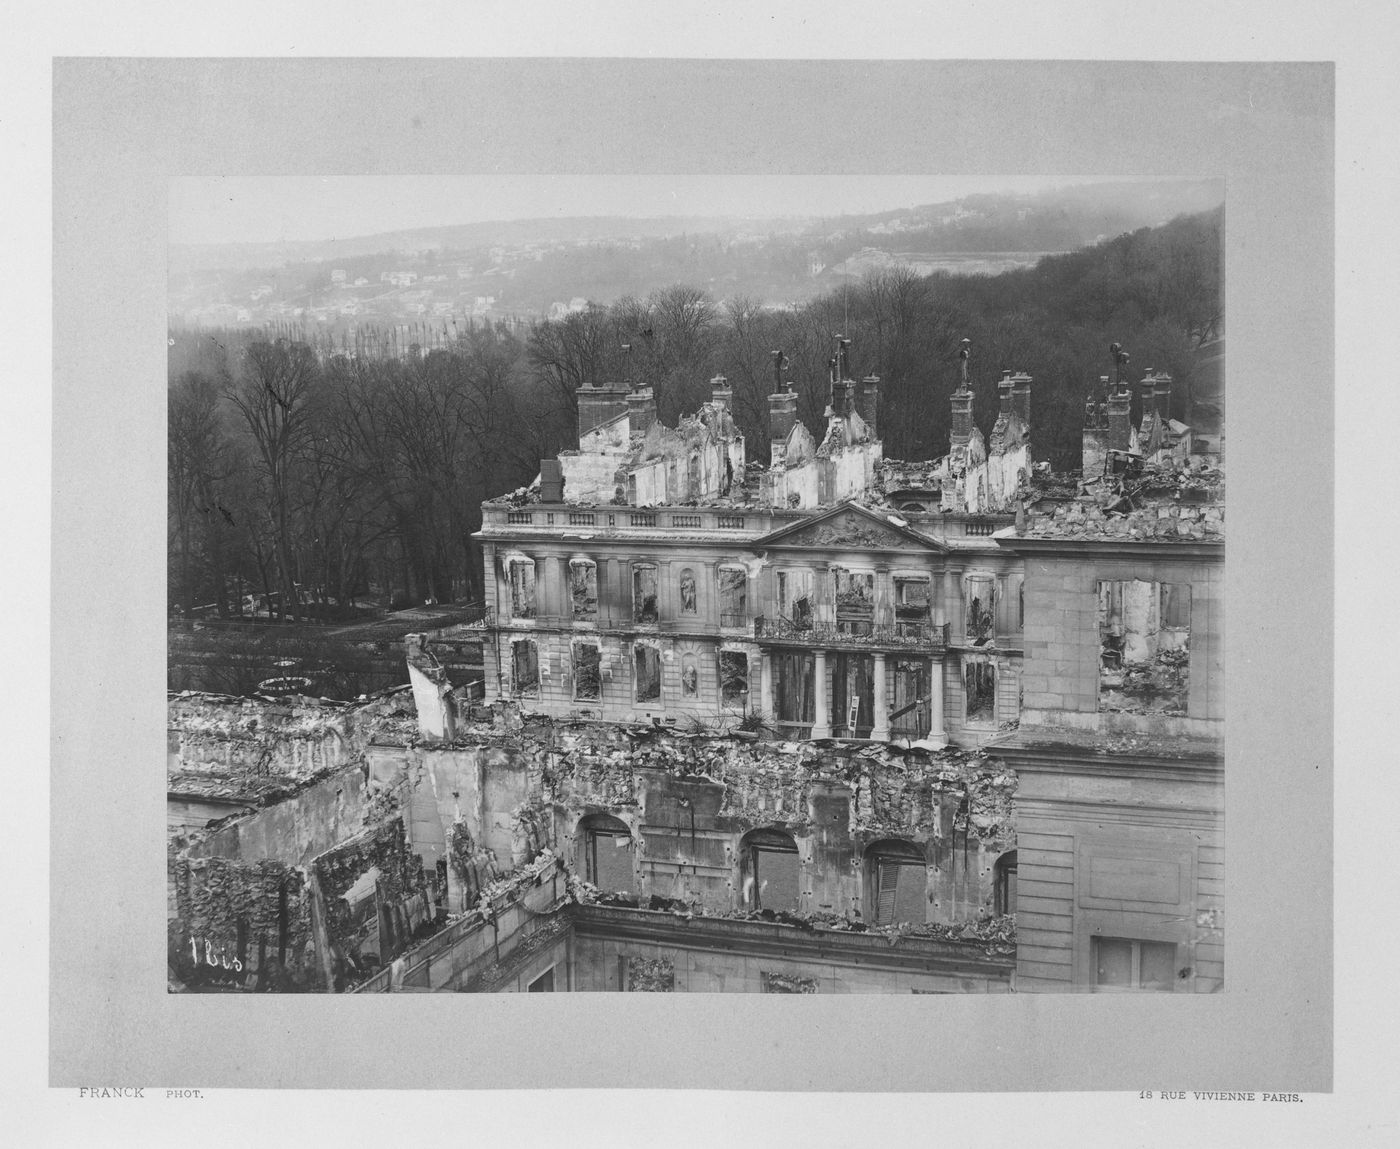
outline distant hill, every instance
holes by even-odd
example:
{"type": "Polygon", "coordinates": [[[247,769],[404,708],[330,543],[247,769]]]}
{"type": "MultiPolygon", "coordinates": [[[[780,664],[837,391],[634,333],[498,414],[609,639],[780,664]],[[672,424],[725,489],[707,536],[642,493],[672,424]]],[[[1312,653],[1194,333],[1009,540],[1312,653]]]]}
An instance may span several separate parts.
{"type": "Polygon", "coordinates": [[[259,324],[276,320],[333,326],[557,314],[586,300],[604,304],[681,281],[705,288],[718,300],[748,295],[778,306],[795,306],[877,268],[903,263],[922,273],[993,274],[1033,265],[1042,255],[1073,251],[1117,235],[1218,206],[1224,199],[1219,181],[1088,184],[1027,195],[986,194],[868,214],[825,218],[627,217],[549,218],[430,227],[332,240],[258,244],[172,245],[169,252],[171,316],[198,325],[259,324]]]}

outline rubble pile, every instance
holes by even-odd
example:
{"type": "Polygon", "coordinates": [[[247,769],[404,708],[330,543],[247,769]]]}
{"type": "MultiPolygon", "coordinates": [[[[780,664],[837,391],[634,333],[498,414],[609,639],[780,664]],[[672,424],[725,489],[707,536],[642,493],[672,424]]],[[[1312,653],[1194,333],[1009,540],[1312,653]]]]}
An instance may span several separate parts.
{"type": "Polygon", "coordinates": [[[1222,470],[1199,456],[1182,466],[1174,463],[1154,464],[1131,459],[1122,472],[1083,482],[1074,477],[1037,472],[1027,498],[1023,537],[1122,540],[1138,539],[1168,542],[1221,541],[1224,535],[1224,478],[1222,470]]]}

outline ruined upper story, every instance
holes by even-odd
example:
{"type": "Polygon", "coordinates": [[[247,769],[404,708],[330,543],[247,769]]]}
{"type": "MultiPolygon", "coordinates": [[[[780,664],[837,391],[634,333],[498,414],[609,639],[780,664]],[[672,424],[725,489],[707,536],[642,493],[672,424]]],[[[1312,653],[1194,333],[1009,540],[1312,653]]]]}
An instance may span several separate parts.
{"type": "Polygon", "coordinates": [[[907,510],[920,514],[985,516],[1011,513],[1031,471],[1030,414],[1031,376],[1006,370],[997,385],[1001,408],[989,439],[974,424],[964,348],[960,384],[952,396],[953,424],[948,455],[929,464],[885,460],[879,432],[880,378],[872,374],[858,380],[850,377],[846,340],[838,337],[837,354],[831,359],[824,427],[816,434],[798,419],[795,383],[783,380],[781,353],[775,353],[775,392],[769,396],[769,461],[753,460],[731,414],[733,394],[723,375],[711,379],[711,399],[672,429],[659,421],[652,387],[586,386],[577,391],[579,447],[542,461],[540,474],[530,486],[483,504],[485,535],[500,533],[498,526],[600,526],[584,520],[589,513],[607,515],[607,526],[646,524],[646,514],[631,514],[622,525],[616,508],[686,508],[722,510],[717,522],[699,514],[683,515],[682,529],[730,529],[738,517],[821,511],[851,499],[876,509],[907,510]],[[533,519],[536,506],[546,515],[542,524],[533,519]]]}

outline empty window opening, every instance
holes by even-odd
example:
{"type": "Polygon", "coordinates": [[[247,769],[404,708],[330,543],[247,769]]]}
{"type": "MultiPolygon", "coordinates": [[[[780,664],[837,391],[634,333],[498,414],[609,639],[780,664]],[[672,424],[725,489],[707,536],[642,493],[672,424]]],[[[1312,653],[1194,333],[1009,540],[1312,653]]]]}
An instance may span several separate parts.
{"type": "Polygon", "coordinates": [[[658,621],[657,568],[651,564],[633,564],[633,621],[643,623],[654,623],[658,621]]]}
{"type": "Polygon", "coordinates": [[[786,570],[778,572],[778,586],[779,612],[784,622],[799,630],[808,630],[812,628],[815,614],[814,603],[814,576],[812,570],[786,570]]]}
{"type": "Polygon", "coordinates": [[[839,653],[828,656],[832,666],[832,700],[831,717],[834,733],[839,737],[868,738],[873,728],[874,689],[873,684],[873,656],[839,653]]]}
{"type": "Polygon", "coordinates": [[[794,911],[798,908],[800,866],[796,842],[787,832],[771,829],[751,831],[741,842],[742,872],[741,888],[743,905],[750,910],[764,909],[794,911]]]}
{"type": "Polygon", "coordinates": [[[688,653],[682,656],[681,669],[682,696],[688,698],[696,698],[698,694],[698,662],[696,656],[688,653]]]}
{"type": "Polygon", "coordinates": [[[966,705],[966,721],[970,723],[989,723],[995,720],[996,666],[988,659],[979,657],[964,661],[963,671],[966,705]]]}
{"type": "Polygon", "coordinates": [[[1171,584],[1134,580],[1099,581],[1098,588],[1098,617],[1100,640],[1099,711],[1185,716],[1188,696],[1191,595],[1190,584],[1171,584]]]}
{"type": "Polygon", "coordinates": [[[720,651],[719,662],[722,704],[727,707],[747,708],[748,699],[748,685],[749,667],[747,653],[732,651],[720,651]]]}
{"type": "Polygon", "coordinates": [[[586,880],[604,892],[635,892],[636,886],[633,845],[630,832],[625,823],[614,817],[602,814],[585,817],[580,824],[580,844],[583,855],[583,868],[586,880]]]}
{"type": "Polygon", "coordinates": [[[928,578],[898,578],[894,579],[896,631],[900,636],[923,638],[928,630],[930,611],[930,584],[928,578]]]}
{"type": "Polygon", "coordinates": [[[872,634],[874,610],[874,577],[872,572],[861,572],[851,571],[835,566],[832,570],[838,632],[859,635],[872,634]]]}
{"type": "Polygon", "coordinates": [[[994,867],[994,910],[997,915],[1014,914],[1016,907],[1017,862],[1017,851],[1013,850],[1002,855],[997,861],[994,867]]]}
{"type": "Polygon", "coordinates": [[[511,613],[513,618],[528,619],[535,617],[535,563],[529,559],[512,559],[508,565],[511,600],[511,613]]]}
{"type": "Polygon", "coordinates": [[[966,639],[972,646],[983,646],[995,639],[995,613],[996,583],[992,575],[972,575],[965,578],[964,587],[966,618],[966,639]]]}
{"type": "Polygon", "coordinates": [[[532,981],[527,988],[527,992],[555,992],[555,981],[554,977],[555,967],[551,967],[532,981]]]}
{"type": "Polygon", "coordinates": [[[512,692],[518,695],[530,695],[538,693],[540,681],[537,647],[533,640],[524,639],[512,641],[512,692]]]}
{"type": "Polygon", "coordinates": [[[932,705],[929,664],[927,660],[913,660],[899,659],[894,661],[894,705],[890,715],[891,732],[895,737],[920,738],[929,733],[932,714],[932,705]]]}
{"type": "Polygon", "coordinates": [[[1176,947],[1174,943],[1110,937],[1093,937],[1095,986],[1105,991],[1124,990],[1172,991],[1175,979],[1176,947]]]}
{"type": "Polygon", "coordinates": [[[774,676],[774,706],[777,725],[789,736],[797,738],[809,738],[815,715],[815,673],[813,656],[807,654],[774,652],[771,659],[774,676]]]}
{"type": "Polygon", "coordinates": [[[601,660],[599,647],[592,643],[579,643],[574,645],[572,653],[573,662],[574,698],[581,701],[598,701],[601,696],[601,660]]]}
{"type": "Polygon", "coordinates": [[[697,585],[694,571],[690,568],[683,568],[680,573],[679,584],[682,614],[696,614],[698,609],[697,602],[697,585]]]}
{"type": "Polygon", "coordinates": [[[570,588],[573,618],[583,620],[595,620],[598,616],[598,597],[597,568],[594,562],[586,560],[572,560],[570,564],[570,588]]]}
{"type": "Polygon", "coordinates": [[[656,647],[638,643],[634,649],[635,676],[636,692],[635,697],[637,702],[647,702],[659,700],[661,695],[661,663],[659,651],[656,647]]]}
{"type": "Polygon", "coordinates": [[[816,994],[818,990],[818,978],[778,972],[761,971],[761,984],[763,993],[783,993],[816,994]]]}
{"type": "Polygon", "coordinates": [[[917,844],[900,840],[888,839],[873,843],[865,852],[868,897],[872,924],[891,925],[900,923],[921,924],[927,917],[927,864],[923,852],[917,844]]]}
{"type": "Polygon", "coordinates": [[[675,992],[674,960],[668,957],[648,958],[637,956],[627,956],[627,990],[631,992],[675,992]]]}
{"type": "Polygon", "coordinates": [[[747,589],[747,573],[743,568],[721,567],[719,571],[720,615],[721,626],[738,627],[745,625],[747,605],[746,599],[747,589]]]}

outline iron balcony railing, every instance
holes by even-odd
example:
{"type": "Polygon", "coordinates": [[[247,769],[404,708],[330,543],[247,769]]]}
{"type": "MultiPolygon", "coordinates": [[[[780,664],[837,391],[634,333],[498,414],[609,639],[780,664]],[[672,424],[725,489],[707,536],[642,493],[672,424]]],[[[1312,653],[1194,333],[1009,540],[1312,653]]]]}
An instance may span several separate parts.
{"type": "Polygon", "coordinates": [[[797,623],[781,616],[758,616],[753,623],[755,639],[787,645],[851,649],[889,648],[939,650],[946,648],[948,640],[948,624],[901,622],[894,626],[864,625],[865,633],[857,633],[855,628],[845,630],[828,623],[797,623]]]}

